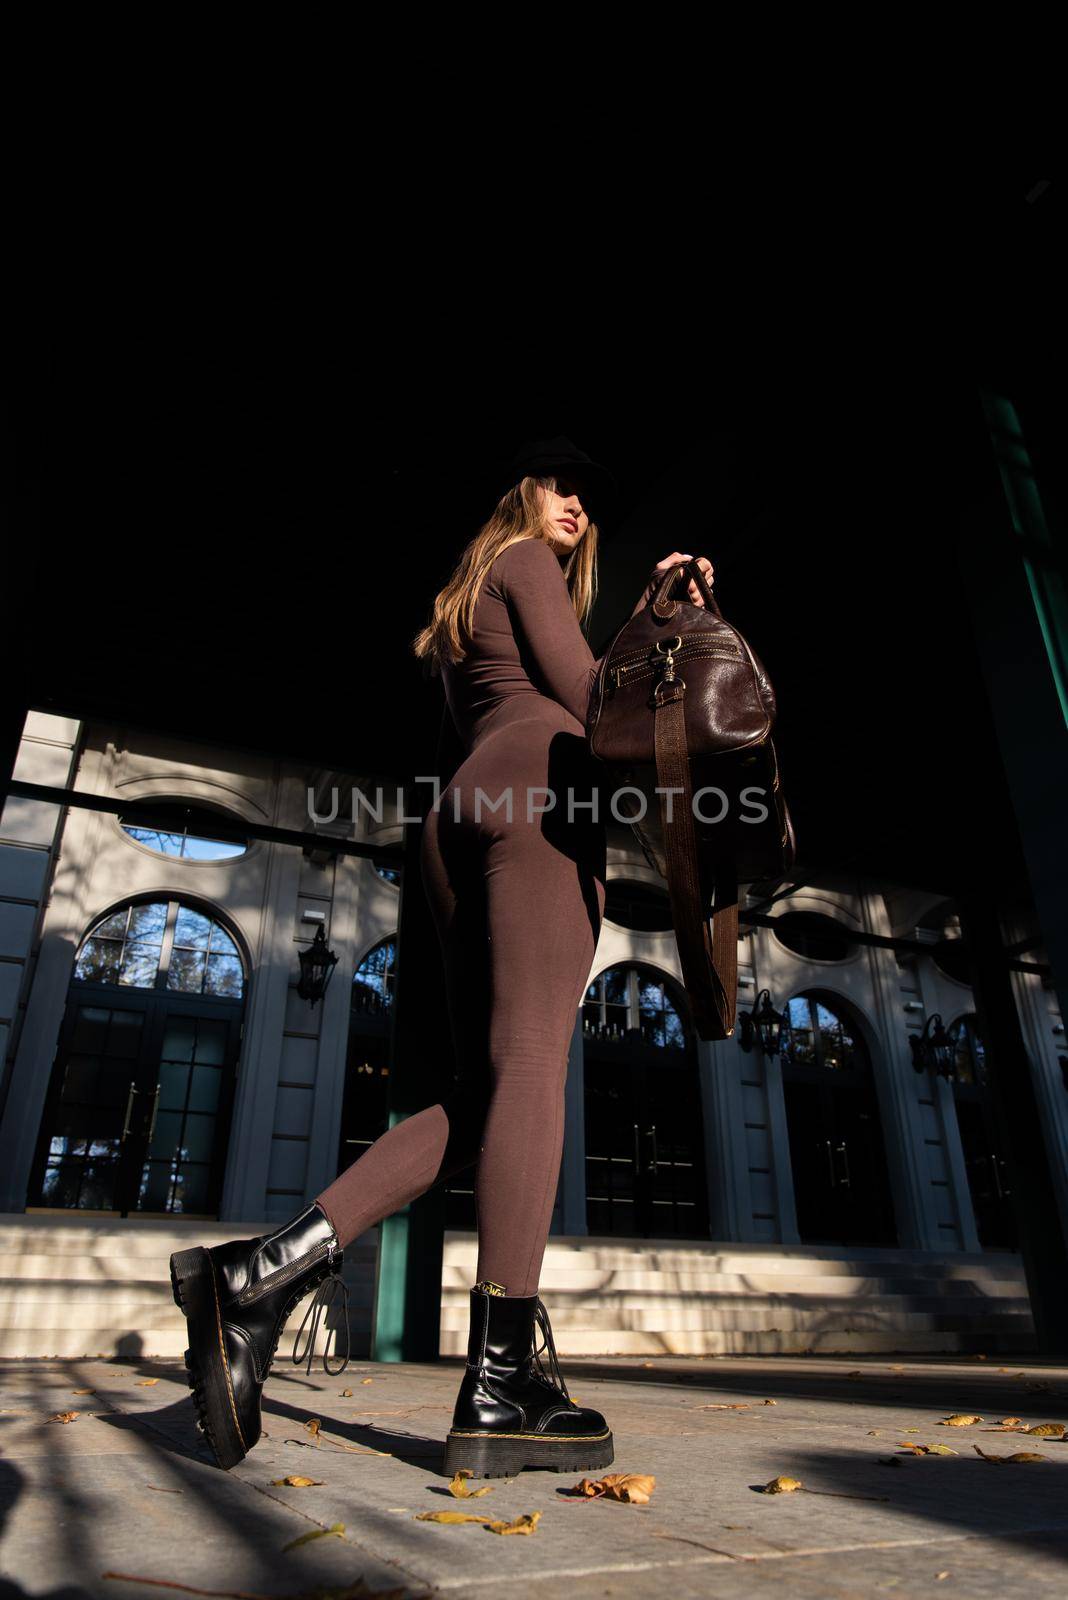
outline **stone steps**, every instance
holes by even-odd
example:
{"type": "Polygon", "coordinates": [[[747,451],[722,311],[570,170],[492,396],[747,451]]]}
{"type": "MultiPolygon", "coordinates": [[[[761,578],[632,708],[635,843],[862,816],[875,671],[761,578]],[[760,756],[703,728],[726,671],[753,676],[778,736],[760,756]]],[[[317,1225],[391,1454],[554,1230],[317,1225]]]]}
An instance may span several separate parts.
{"type": "MultiPolygon", "coordinates": [[[[619,1355],[911,1351],[1024,1352],[1034,1347],[1034,1332],[1022,1266],[1015,1256],[983,1253],[939,1258],[919,1251],[708,1244],[592,1238],[569,1240],[551,1238],[546,1248],[539,1291],[551,1317],[558,1353],[619,1355]]],[[[474,1235],[447,1234],[443,1262],[441,1354],[465,1354],[469,1293],[478,1258],[474,1235]]]]}
{"type": "MultiPolygon", "coordinates": [[[[935,1256],[916,1251],[553,1237],[546,1247],[540,1288],[560,1355],[621,1355],[834,1352],[1026,1352],[1034,1348],[1034,1333],[1020,1259],[1006,1254],[935,1256]]],[[[262,1233],[264,1224],[26,1215],[0,1218],[0,1357],[181,1356],[186,1344],[184,1319],[171,1298],[168,1264],[171,1251],[262,1233]]],[[[477,1241],[472,1233],[446,1233],[443,1254],[440,1347],[442,1355],[466,1354],[470,1286],[475,1280],[477,1241]]],[[[369,1355],[378,1233],[373,1228],[346,1251],[344,1275],[350,1294],[350,1329],[354,1357],[369,1355]]],[[[295,1331],[304,1310],[298,1307],[289,1321],[295,1331]]],[[[289,1328],[279,1358],[287,1362],[289,1328]]]]}

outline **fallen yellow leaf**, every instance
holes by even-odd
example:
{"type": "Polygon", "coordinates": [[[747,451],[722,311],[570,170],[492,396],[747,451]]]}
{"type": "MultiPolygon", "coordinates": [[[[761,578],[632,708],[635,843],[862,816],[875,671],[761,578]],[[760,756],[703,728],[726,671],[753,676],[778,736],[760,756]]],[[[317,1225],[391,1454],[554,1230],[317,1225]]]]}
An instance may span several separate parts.
{"type": "Polygon", "coordinates": [[[792,1492],[800,1489],[804,1486],[801,1481],[788,1476],[778,1476],[763,1486],[763,1493],[776,1494],[792,1492]]]}
{"type": "Polygon", "coordinates": [[[967,1414],[953,1414],[935,1425],[960,1427],[974,1425],[985,1420],[980,1416],[967,1414]]]}
{"type": "Polygon", "coordinates": [[[77,1389],[70,1392],[74,1395],[81,1396],[90,1395],[96,1393],[95,1389],[89,1388],[84,1388],[82,1389],[77,1389]]]}
{"type": "Polygon", "coordinates": [[[983,1451],[978,1445],[973,1447],[982,1459],[999,1464],[1006,1463],[1026,1462],[1047,1460],[1048,1458],[1037,1453],[1031,1452],[1016,1452],[1007,1456],[990,1454],[983,1451]]]}
{"type": "Polygon", "coordinates": [[[777,1400],[772,1398],[766,1398],[763,1403],[766,1406],[772,1406],[777,1405],[777,1400]]]}
{"type": "Polygon", "coordinates": [[[1034,1436],[1046,1438],[1063,1439],[1065,1435],[1065,1425],[1060,1423],[1042,1423],[1026,1429],[1027,1433],[1034,1436]]]}
{"type": "Polygon", "coordinates": [[[78,1411],[68,1411],[70,1412],[57,1413],[48,1419],[49,1422],[55,1422],[63,1424],[69,1424],[76,1420],[80,1414],[78,1411]]]}
{"type": "Polygon", "coordinates": [[[481,1496],[493,1490],[494,1485],[488,1484],[476,1490],[469,1488],[465,1479],[474,1475],[471,1468],[459,1468],[455,1474],[449,1485],[449,1490],[454,1496],[462,1498],[471,1498],[481,1496]]]}
{"type": "Polygon", "coordinates": [[[157,1378],[148,1378],[150,1379],[138,1380],[135,1386],[155,1386],[160,1380],[157,1378]]]}
{"type": "Polygon", "coordinates": [[[633,1503],[647,1503],[655,1485],[655,1475],[631,1474],[609,1474],[598,1480],[582,1479],[574,1491],[588,1497],[602,1497],[633,1503]]]}
{"type": "Polygon", "coordinates": [[[361,1380],[363,1385],[369,1384],[373,1382],[373,1378],[368,1377],[361,1380]]]}
{"type": "Polygon", "coordinates": [[[521,1534],[532,1534],[536,1529],[541,1515],[540,1511],[518,1515],[513,1521],[494,1520],[487,1523],[488,1530],[500,1535],[521,1534]]]}
{"type": "Polygon", "coordinates": [[[351,1388],[347,1388],[340,1392],[340,1397],[353,1397],[353,1391],[351,1388]]]}
{"type": "Polygon", "coordinates": [[[320,1537],[331,1536],[343,1537],[345,1532],[345,1524],[336,1523],[328,1528],[312,1530],[297,1537],[282,1547],[282,1553],[286,1553],[320,1537]]]}
{"type": "Polygon", "coordinates": [[[492,1519],[487,1515],[482,1515],[447,1510],[443,1511],[428,1511],[415,1514],[415,1519],[450,1525],[466,1523],[489,1523],[492,1519]]]}
{"type": "Polygon", "coordinates": [[[308,1477],[300,1475],[290,1475],[270,1481],[271,1486],[307,1487],[314,1486],[322,1486],[323,1480],[313,1480],[308,1477]]]}
{"type": "Polygon", "coordinates": [[[306,1431],[310,1434],[317,1444],[319,1443],[319,1437],[321,1429],[321,1419],[313,1418],[307,1421],[304,1425],[306,1431]]]}

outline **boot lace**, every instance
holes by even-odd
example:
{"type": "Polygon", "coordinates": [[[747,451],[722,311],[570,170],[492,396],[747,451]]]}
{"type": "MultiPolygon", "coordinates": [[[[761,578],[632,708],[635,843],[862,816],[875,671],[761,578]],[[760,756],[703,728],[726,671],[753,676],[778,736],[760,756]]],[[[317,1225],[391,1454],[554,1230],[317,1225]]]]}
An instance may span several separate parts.
{"type": "Polygon", "coordinates": [[[570,1404],[571,1399],[560,1367],[547,1309],[539,1296],[535,1306],[535,1315],[537,1326],[543,1336],[543,1343],[539,1346],[535,1344],[532,1355],[532,1365],[536,1370],[542,1381],[557,1389],[570,1404]],[[547,1356],[547,1367],[542,1362],[541,1358],[543,1354],[547,1356]]]}
{"type": "MultiPolygon", "coordinates": [[[[324,1312],[328,1310],[339,1293],[342,1299],[341,1325],[345,1335],[345,1357],[336,1370],[330,1366],[326,1348],[321,1353],[324,1372],[331,1377],[341,1376],[349,1364],[351,1352],[349,1325],[349,1289],[336,1269],[321,1281],[295,1337],[292,1358],[293,1363],[299,1366],[307,1354],[306,1372],[310,1377],[316,1339],[324,1312]],[[299,1344],[311,1318],[306,1351],[299,1351],[299,1344]]],[[[335,1357],[337,1339],[335,1331],[335,1357]]]]}

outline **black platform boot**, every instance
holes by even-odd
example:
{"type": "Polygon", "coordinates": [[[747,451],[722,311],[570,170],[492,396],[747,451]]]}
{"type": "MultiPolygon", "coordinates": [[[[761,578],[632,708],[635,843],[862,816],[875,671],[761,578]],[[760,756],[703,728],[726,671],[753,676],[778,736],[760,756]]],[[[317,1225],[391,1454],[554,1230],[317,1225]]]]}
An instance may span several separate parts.
{"type": "Polygon", "coordinates": [[[547,1311],[539,1296],[507,1297],[494,1285],[488,1290],[477,1284],[470,1292],[470,1328],[467,1363],[446,1442],[444,1468],[449,1477],[465,1466],[477,1477],[509,1476],[531,1466],[570,1471],[607,1467],[614,1459],[613,1435],[602,1413],[572,1402],[560,1370],[547,1311]],[[534,1348],[535,1321],[545,1337],[541,1347],[534,1348]],[[548,1353],[548,1372],[542,1364],[541,1354],[548,1353]]]}
{"type": "Polygon", "coordinates": [[[309,1307],[294,1345],[293,1361],[304,1360],[296,1351],[309,1316],[313,1318],[306,1353],[310,1372],[314,1341],[323,1310],[339,1291],[344,1301],[345,1359],[335,1372],[323,1355],[324,1369],[332,1376],[342,1373],[349,1361],[347,1290],[339,1275],[344,1256],[330,1222],[315,1204],[273,1234],[175,1253],[169,1258],[174,1299],[187,1318],[189,1342],[185,1360],[201,1427],[221,1468],[230,1469],[256,1445],[261,1433],[260,1395],[288,1315],[311,1287],[319,1286],[319,1294],[309,1307]]]}

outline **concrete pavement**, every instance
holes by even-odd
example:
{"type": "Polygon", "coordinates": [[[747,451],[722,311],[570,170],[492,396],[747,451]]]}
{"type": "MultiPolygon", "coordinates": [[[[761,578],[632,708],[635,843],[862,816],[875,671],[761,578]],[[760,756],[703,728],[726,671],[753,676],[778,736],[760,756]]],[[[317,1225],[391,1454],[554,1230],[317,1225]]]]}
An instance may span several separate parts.
{"type": "Polygon", "coordinates": [[[645,1506],[568,1496],[583,1474],[523,1473],[466,1502],[453,1498],[441,1470],[441,1450],[461,1372],[459,1359],[424,1365],[357,1362],[339,1379],[307,1374],[280,1358],[266,1390],[265,1439],[229,1474],[215,1468],[201,1444],[181,1364],[169,1361],[6,1361],[0,1369],[0,1595],[141,1597],[198,1593],[286,1596],[368,1590],[500,1600],[526,1590],[535,1600],[692,1595],[838,1597],[894,1593],[1062,1595],[1068,1587],[1068,1441],[987,1431],[1009,1416],[1028,1424],[1068,1422],[1068,1369],[988,1361],[878,1358],[572,1358],[563,1363],[573,1395],[605,1412],[616,1434],[614,1472],[656,1475],[655,1489],[645,1506]],[[478,1524],[447,1526],[418,1520],[418,1512],[453,1508],[503,1518],[541,1512],[534,1534],[501,1537],[478,1524]],[[802,1481],[802,1490],[770,1496],[759,1487],[782,1474],[802,1481]],[[975,1445],[995,1456],[1031,1450],[1045,1459],[1023,1463],[983,1461],[975,1445]],[[979,1414],[985,1421],[960,1428],[938,1425],[951,1413],[979,1414]],[[944,1445],[958,1454],[913,1455],[906,1445],[944,1445]],[[271,1482],[295,1474],[319,1480],[313,1487],[287,1487],[271,1482]],[[285,1549],[297,1538],[339,1525],[344,1529],[285,1549]]]}

